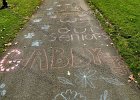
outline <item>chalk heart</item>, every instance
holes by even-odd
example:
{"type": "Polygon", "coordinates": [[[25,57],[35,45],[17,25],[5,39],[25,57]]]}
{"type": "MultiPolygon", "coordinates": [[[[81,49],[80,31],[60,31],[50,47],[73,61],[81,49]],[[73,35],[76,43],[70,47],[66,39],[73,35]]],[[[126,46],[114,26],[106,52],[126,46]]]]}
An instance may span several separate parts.
{"type": "Polygon", "coordinates": [[[82,96],[81,94],[76,92],[76,91],[67,90],[66,92],[62,92],[62,93],[57,95],[54,100],[86,100],[86,97],[82,96]]]}

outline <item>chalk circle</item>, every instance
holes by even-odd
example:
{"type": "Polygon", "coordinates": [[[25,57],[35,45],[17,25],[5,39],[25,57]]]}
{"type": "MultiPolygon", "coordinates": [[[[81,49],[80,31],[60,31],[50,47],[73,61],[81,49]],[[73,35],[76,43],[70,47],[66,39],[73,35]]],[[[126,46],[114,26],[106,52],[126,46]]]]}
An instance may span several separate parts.
{"type": "Polygon", "coordinates": [[[74,32],[77,33],[84,33],[88,30],[85,28],[74,28],[74,32]],[[79,30],[80,30],[80,31],[79,32],[79,30]]]}
{"type": "Polygon", "coordinates": [[[9,61],[7,60],[9,56],[13,53],[15,53],[15,55],[21,55],[21,51],[20,51],[16,49],[13,50],[7,53],[7,55],[3,57],[3,58],[0,62],[0,72],[9,72],[16,69],[19,65],[21,63],[21,59],[16,60],[12,60],[11,62],[11,60],[9,61]],[[4,63],[6,62],[10,62],[10,64],[8,63],[9,65],[13,65],[11,67],[7,68],[5,68],[4,63]]]}
{"type": "Polygon", "coordinates": [[[62,33],[67,33],[71,31],[67,28],[61,28],[57,30],[59,31],[57,32],[62,33]]]}

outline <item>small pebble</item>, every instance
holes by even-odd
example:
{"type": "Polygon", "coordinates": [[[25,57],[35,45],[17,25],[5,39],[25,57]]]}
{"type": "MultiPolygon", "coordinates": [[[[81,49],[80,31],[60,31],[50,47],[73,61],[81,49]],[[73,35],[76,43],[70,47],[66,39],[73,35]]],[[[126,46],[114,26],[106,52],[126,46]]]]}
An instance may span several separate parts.
{"type": "Polygon", "coordinates": [[[109,43],[112,44],[113,46],[113,43],[109,43]]]}

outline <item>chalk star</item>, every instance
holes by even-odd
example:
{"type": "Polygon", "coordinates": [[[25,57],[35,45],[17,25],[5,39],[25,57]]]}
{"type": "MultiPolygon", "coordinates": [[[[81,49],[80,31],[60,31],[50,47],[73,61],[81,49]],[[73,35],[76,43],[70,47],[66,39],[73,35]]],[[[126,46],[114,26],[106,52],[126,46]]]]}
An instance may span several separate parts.
{"type": "Polygon", "coordinates": [[[76,83],[81,85],[82,87],[86,88],[88,86],[92,88],[96,88],[95,87],[93,83],[96,79],[97,81],[96,75],[95,77],[96,71],[97,70],[92,70],[88,68],[83,70],[78,70],[77,74],[75,74],[76,78],[75,81],[76,83]]]}

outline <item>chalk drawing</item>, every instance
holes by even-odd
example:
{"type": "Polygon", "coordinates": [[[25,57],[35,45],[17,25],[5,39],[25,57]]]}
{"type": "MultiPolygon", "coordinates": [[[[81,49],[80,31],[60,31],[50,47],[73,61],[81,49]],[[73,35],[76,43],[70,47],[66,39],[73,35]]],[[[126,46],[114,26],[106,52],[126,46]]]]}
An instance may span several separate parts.
{"type": "Polygon", "coordinates": [[[49,31],[47,30],[51,27],[48,25],[44,25],[45,26],[41,27],[42,30],[49,31]]]}
{"type": "Polygon", "coordinates": [[[31,38],[35,36],[35,34],[33,33],[27,33],[29,34],[23,36],[26,38],[31,38]]]}
{"type": "Polygon", "coordinates": [[[3,82],[0,86],[0,92],[1,96],[5,96],[7,91],[5,89],[6,84],[4,83],[3,82]]]}
{"type": "Polygon", "coordinates": [[[75,83],[77,83],[77,84],[82,86],[83,88],[87,88],[89,86],[91,88],[95,88],[94,83],[97,79],[96,75],[95,77],[96,71],[97,70],[92,70],[88,68],[87,68],[83,70],[78,70],[78,72],[74,75],[76,76],[75,83]]]}
{"type": "Polygon", "coordinates": [[[21,51],[20,51],[16,49],[13,50],[7,53],[8,54],[4,57],[3,58],[0,62],[0,72],[8,72],[13,70],[17,68],[21,62],[21,59],[17,59],[17,56],[18,58],[21,54],[21,51]],[[9,60],[7,59],[11,56],[10,55],[14,54],[13,56],[14,56],[16,60],[9,60]],[[5,68],[4,64],[7,64],[5,65],[10,67],[6,68],[5,68]]]}
{"type": "Polygon", "coordinates": [[[43,42],[40,40],[36,40],[34,41],[33,41],[31,46],[35,47],[39,47],[43,42]]]}
{"type": "MultiPolygon", "coordinates": [[[[76,28],[74,28],[74,32],[77,33],[85,33],[87,30],[85,27],[84,30],[80,32],[78,32],[76,28]]],[[[83,28],[82,27],[82,29],[83,29],[83,28]]]]}
{"type": "Polygon", "coordinates": [[[106,78],[101,76],[100,80],[101,79],[102,79],[108,83],[119,86],[124,85],[126,84],[124,84],[117,79],[115,78],[106,78]]]}
{"type": "Polygon", "coordinates": [[[100,100],[110,100],[108,91],[106,89],[103,94],[100,95],[100,100]]]}
{"type": "Polygon", "coordinates": [[[35,63],[36,65],[38,61],[39,65],[40,66],[38,66],[40,70],[48,70],[48,59],[45,49],[41,50],[34,50],[30,57],[29,58],[26,62],[24,67],[22,68],[25,69],[29,67],[30,67],[30,69],[34,67],[35,63]]]}
{"type": "Polygon", "coordinates": [[[70,90],[66,90],[66,92],[62,92],[59,94],[57,94],[53,100],[86,100],[86,97],[82,95],[82,94],[75,91],[73,91],[69,89],[70,90]]]}
{"type": "Polygon", "coordinates": [[[74,85],[71,81],[64,77],[58,77],[59,82],[63,83],[61,84],[73,85],[74,85]]]}
{"type": "Polygon", "coordinates": [[[40,19],[34,19],[33,22],[36,23],[41,22],[42,21],[41,17],[40,19]]]}

